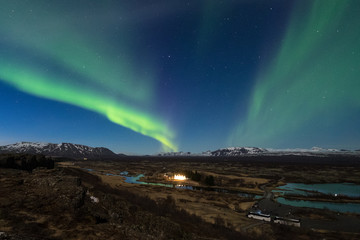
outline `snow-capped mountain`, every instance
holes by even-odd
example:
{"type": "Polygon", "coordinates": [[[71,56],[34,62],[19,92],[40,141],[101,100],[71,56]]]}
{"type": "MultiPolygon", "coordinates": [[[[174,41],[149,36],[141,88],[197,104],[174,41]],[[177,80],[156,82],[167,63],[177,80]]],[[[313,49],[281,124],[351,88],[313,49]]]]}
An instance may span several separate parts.
{"type": "Polygon", "coordinates": [[[360,155],[360,151],[353,151],[341,149],[342,150],[334,149],[327,149],[318,147],[314,147],[310,149],[303,149],[299,148],[291,149],[273,149],[269,148],[247,147],[230,147],[226,148],[222,148],[214,151],[209,150],[198,154],[194,153],[185,152],[181,152],[163,153],[157,155],[160,156],[192,156],[215,157],[223,157],[246,156],[288,156],[292,155],[303,156],[313,156],[346,155],[360,155]]]}
{"type": "Polygon", "coordinates": [[[228,148],[223,148],[215,151],[209,152],[205,152],[207,156],[245,156],[252,155],[275,156],[291,155],[312,156],[317,156],[340,155],[359,155],[360,152],[341,149],[342,150],[334,149],[327,149],[318,147],[314,147],[310,149],[302,149],[298,148],[292,149],[274,149],[268,148],[246,147],[232,147],[228,148]]]}
{"type": "Polygon", "coordinates": [[[233,156],[250,155],[261,154],[269,152],[266,149],[254,147],[230,147],[228,148],[222,148],[211,152],[211,156],[233,156]]]}
{"type": "Polygon", "coordinates": [[[65,157],[76,158],[90,158],[88,159],[95,158],[115,158],[119,156],[107,148],[99,147],[95,147],[95,148],[83,145],[68,143],[62,143],[58,144],[50,143],[26,142],[18,142],[18,143],[2,146],[0,146],[0,153],[20,153],[37,154],[41,154],[49,156],[65,157]]]}
{"type": "Polygon", "coordinates": [[[222,148],[214,151],[210,151],[210,150],[200,153],[180,152],[175,152],[161,153],[157,155],[159,156],[205,156],[210,157],[229,156],[233,156],[250,155],[261,154],[269,152],[265,149],[254,147],[230,147],[228,148],[222,148]]]}
{"type": "Polygon", "coordinates": [[[317,156],[338,155],[358,155],[360,154],[356,151],[347,150],[343,149],[329,149],[318,147],[313,147],[310,149],[303,149],[299,148],[291,149],[272,149],[268,148],[268,153],[271,155],[300,155],[307,156],[305,155],[312,156],[317,156]]]}

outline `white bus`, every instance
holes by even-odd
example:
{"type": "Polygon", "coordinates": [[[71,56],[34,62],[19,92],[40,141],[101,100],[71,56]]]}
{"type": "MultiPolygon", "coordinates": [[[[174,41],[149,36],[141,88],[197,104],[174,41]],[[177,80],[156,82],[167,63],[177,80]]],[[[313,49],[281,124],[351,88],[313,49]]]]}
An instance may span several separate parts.
{"type": "Polygon", "coordinates": [[[269,222],[271,221],[271,217],[270,215],[256,212],[249,212],[247,215],[248,218],[251,218],[264,221],[269,222]]]}
{"type": "Polygon", "coordinates": [[[300,227],[301,224],[299,219],[294,219],[279,217],[276,216],[274,219],[274,223],[276,223],[286,225],[300,227]]]}

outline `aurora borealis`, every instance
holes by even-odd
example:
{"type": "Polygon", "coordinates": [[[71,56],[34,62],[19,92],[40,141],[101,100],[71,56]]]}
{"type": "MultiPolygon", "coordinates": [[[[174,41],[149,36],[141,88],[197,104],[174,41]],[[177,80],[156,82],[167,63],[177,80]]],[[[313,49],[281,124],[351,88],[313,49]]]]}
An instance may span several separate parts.
{"type": "Polygon", "coordinates": [[[62,17],[58,14],[58,6],[25,6],[19,10],[15,10],[17,3],[10,3],[7,9],[11,9],[7,21],[2,21],[1,28],[7,37],[3,44],[7,47],[2,51],[0,79],[22,91],[38,96],[74,105],[99,113],[107,117],[110,121],[157,140],[168,150],[177,150],[176,146],[172,141],[173,134],[164,123],[142,110],[138,110],[137,103],[147,106],[147,101],[151,101],[151,78],[148,82],[145,77],[131,69],[131,59],[111,53],[111,49],[107,46],[95,43],[96,37],[90,40],[89,36],[94,33],[73,26],[70,21],[57,21],[62,17]],[[65,29],[61,32],[55,31],[54,27],[65,29]],[[22,48],[19,54],[18,48],[22,48]],[[84,31],[80,35],[79,31],[84,31]]]}
{"type": "Polygon", "coordinates": [[[69,142],[108,147],[116,152],[137,153],[154,153],[160,151],[188,151],[197,152],[231,146],[250,146],[280,148],[306,147],[345,148],[360,149],[360,20],[360,2],[355,0],[241,1],[84,1],[8,1],[1,2],[0,17],[0,101],[2,112],[0,123],[0,144],[18,141],[69,142]]]}
{"type": "Polygon", "coordinates": [[[302,145],[306,138],[310,141],[315,138],[322,143],[342,141],[344,147],[354,141],[342,136],[341,132],[347,131],[359,140],[359,129],[356,125],[360,108],[360,83],[359,79],[360,73],[360,25],[359,18],[360,8],[356,1],[313,1],[308,4],[298,2],[293,9],[287,30],[278,52],[267,68],[260,70],[258,74],[247,117],[246,123],[241,125],[234,137],[234,142],[239,141],[250,144],[268,144],[270,140],[274,146],[280,147],[291,138],[292,147],[302,145]],[[342,126],[348,118],[355,117],[349,126],[342,126]],[[294,134],[298,139],[293,140],[294,134]]]}

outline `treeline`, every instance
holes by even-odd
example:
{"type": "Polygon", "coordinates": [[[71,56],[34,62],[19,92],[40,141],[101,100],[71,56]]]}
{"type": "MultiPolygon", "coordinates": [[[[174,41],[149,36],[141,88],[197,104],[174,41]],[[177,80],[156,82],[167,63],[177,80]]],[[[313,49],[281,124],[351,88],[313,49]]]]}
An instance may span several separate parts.
{"type": "Polygon", "coordinates": [[[195,172],[187,170],[187,171],[184,172],[184,175],[188,178],[194,181],[196,181],[209,186],[214,186],[215,184],[215,180],[213,176],[211,175],[206,175],[198,173],[195,169],[195,172]]]}
{"type": "Polygon", "coordinates": [[[2,154],[4,155],[0,155],[0,167],[5,168],[9,168],[25,170],[30,172],[34,169],[38,167],[44,167],[48,169],[50,169],[54,168],[54,160],[50,158],[45,157],[44,155],[22,154],[2,154]]]}

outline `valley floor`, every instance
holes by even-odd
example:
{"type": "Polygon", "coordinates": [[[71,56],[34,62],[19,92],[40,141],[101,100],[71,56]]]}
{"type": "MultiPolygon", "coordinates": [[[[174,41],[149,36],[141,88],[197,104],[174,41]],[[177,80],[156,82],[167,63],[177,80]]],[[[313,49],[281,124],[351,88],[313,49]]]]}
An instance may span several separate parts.
{"type": "Polygon", "coordinates": [[[303,227],[299,228],[263,222],[245,217],[248,212],[255,209],[268,210],[271,206],[265,204],[276,204],[268,193],[272,189],[287,182],[337,182],[341,181],[359,183],[360,169],[352,166],[322,165],[302,165],[279,163],[251,163],[237,160],[215,161],[159,158],[153,159],[127,158],[120,161],[68,161],[58,162],[53,169],[35,169],[31,174],[25,171],[12,169],[0,169],[0,239],[240,239],[286,239],[290,238],[313,239],[321,238],[334,239],[355,239],[360,237],[356,231],[348,231],[360,219],[358,214],[339,214],[327,210],[300,208],[292,208],[292,216],[302,219],[303,227]],[[168,175],[185,172],[190,170],[198,172],[203,177],[211,175],[214,179],[213,186],[206,186],[203,181],[188,180],[184,181],[173,181],[168,175]],[[133,184],[125,182],[125,177],[118,174],[127,171],[129,176],[144,175],[141,181],[154,183],[173,184],[174,188],[144,184],[133,184]],[[227,190],[229,192],[181,189],[174,186],[185,185],[227,190]],[[324,221],[337,226],[337,228],[323,226],[324,221]],[[248,193],[250,196],[235,194],[237,192],[248,193]]]}

